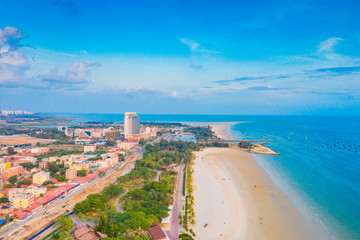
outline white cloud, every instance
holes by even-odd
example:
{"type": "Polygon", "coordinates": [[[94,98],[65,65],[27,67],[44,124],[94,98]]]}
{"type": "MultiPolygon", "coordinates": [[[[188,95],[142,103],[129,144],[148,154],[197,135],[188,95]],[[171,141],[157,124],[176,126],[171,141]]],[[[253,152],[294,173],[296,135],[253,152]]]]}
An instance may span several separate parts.
{"type": "Polygon", "coordinates": [[[19,49],[19,42],[24,36],[20,30],[14,27],[5,27],[4,30],[0,29],[0,86],[14,86],[21,85],[21,81],[25,78],[25,72],[30,68],[27,57],[19,49]]]}
{"type": "Polygon", "coordinates": [[[203,48],[198,42],[194,41],[195,40],[181,38],[180,41],[181,42],[189,47],[190,51],[195,52],[212,53],[222,53],[219,51],[210,50],[203,48]]]}
{"type": "MultiPolygon", "coordinates": [[[[91,73],[91,67],[101,66],[99,63],[92,63],[88,61],[78,62],[74,62],[68,67],[63,75],[59,75],[59,69],[57,68],[52,69],[48,74],[39,75],[30,77],[26,76],[31,67],[30,66],[27,58],[21,48],[19,41],[25,37],[21,31],[14,27],[5,27],[4,30],[0,29],[0,87],[19,87],[42,88],[51,88],[58,87],[56,88],[66,87],[70,89],[75,85],[84,84],[89,82],[89,77],[91,73]]],[[[86,54],[86,51],[80,51],[81,54],[86,54]]]]}
{"type": "Polygon", "coordinates": [[[324,56],[325,58],[334,59],[340,56],[340,55],[335,52],[334,49],[337,44],[342,41],[344,41],[344,39],[340,38],[330,38],[322,42],[318,45],[318,54],[324,56]]]}
{"type": "Polygon", "coordinates": [[[99,63],[91,63],[88,61],[84,61],[86,62],[75,62],[70,65],[67,69],[64,75],[59,75],[59,69],[57,68],[51,69],[50,73],[42,75],[41,77],[41,81],[51,82],[59,84],[82,84],[87,83],[89,82],[88,78],[91,73],[91,67],[101,66],[100,65],[99,63]]]}
{"type": "Polygon", "coordinates": [[[15,47],[17,46],[20,39],[24,38],[24,36],[20,30],[14,27],[10,27],[8,26],[3,29],[2,31],[0,28],[0,48],[5,47],[3,46],[8,45],[11,47],[15,47]]]}

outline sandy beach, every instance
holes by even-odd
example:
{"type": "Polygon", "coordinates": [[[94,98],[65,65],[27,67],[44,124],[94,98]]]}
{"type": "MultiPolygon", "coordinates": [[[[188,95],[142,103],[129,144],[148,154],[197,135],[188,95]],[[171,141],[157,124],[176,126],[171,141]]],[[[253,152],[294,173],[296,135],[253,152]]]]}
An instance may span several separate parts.
{"type": "MultiPolygon", "coordinates": [[[[319,226],[314,225],[311,221],[306,220],[303,214],[287,196],[284,192],[277,187],[269,176],[258,164],[256,159],[250,154],[239,149],[219,148],[209,148],[196,153],[196,158],[194,162],[194,189],[196,220],[196,225],[192,228],[197,235],[195,239],[292,239],[329,239],[319,226]]],[[[227,129],[228,125],[221,127],[217,127],[217,129],[227,129]]]]}
{"type": "Polygon", "coordinates": [[[218,137],[222,139],[233,139],[230,129],[232,125],[236,124],[238,122],[189,122],[184,123],[187,124],[194,126],[210,126],[212,130],[215,134],[218,137]]]}

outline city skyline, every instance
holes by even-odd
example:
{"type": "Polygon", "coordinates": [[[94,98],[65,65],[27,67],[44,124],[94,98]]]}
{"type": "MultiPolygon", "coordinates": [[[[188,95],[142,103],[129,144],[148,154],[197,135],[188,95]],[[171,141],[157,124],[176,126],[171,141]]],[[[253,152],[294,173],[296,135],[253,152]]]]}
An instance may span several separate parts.
{"type": "Polygon", "coordinates": [[[291,2],[287,1],[225,2],[210,1],[184,2],[117,2],[97,3],[86,1],[62,1],[58,0],[41,3],[30,1],[1,1],[0,18],[0,109],[24,109],[33,112],[96,113],[123,113],[127,111],[135,111],[141,114],[155,113],[160,114],[216,114],[273,115],[360,115],[360,64],[359,31],[355,24],[360,20],[358,15],[359,5],[356,1],[340,5],[335,2],[321,1],[291,2]]]}

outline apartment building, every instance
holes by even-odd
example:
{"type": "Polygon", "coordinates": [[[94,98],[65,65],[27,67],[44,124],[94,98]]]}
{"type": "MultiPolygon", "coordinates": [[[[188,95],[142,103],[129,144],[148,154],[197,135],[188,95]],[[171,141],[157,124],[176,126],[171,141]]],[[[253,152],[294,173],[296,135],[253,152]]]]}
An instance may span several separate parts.
{"type": "Polygon", "coordinates": [[[44,195],[46,194],[47,190],[45,187],[41,187],[33,186],[34,185],[30,186],[25,190],[26,193],[31,194],[36,198],[40,197],[41,194],[44,195]]]}
{"type": "Polygon", "coordinates": [[[41,171],[33,175],[33,183],[40,184],[41,184],[46,181],[50,180],[50,172],[47,172],[41,171]]]}
{"type": "Polygon", "coordinates": [[[125,113],[124,124],[124,128],[125,138],[131,137],[131,135],[138,134],[140,133],[140,117],[134,112],[127,112],[125,113]]]}
{"type": "Polygon", "coordinates": [[[75,179],[77,176],[77,170],[75,169],[67,169],[65,175],[66,175],[66,179],[69,180],[75,179]]]}
{"type": "Polygon", "coordinates": [[[34,196],[31,194],[19,194],[21,195],[17,195],[13,202],[14,208],[18,209],[22,209],[26,208],[30,206],[34,203],[34,196]]]}
{"type": "Polygon", "coordinates": [[[13,176],[19,175],[23,173],[24,173],[25,169],[21,166],[17,166],[15,167],[10,168],[6,170],[5,170],[3,174],[4,178],[9,178],[13,176]]]}
{"type": "Polygon", "coordinates": [[[25,188],[13,188],[9,190],[8,194],[8,198],[10,202],[13,202],[17,195],[19,195],[25,193],[25,188]]]}

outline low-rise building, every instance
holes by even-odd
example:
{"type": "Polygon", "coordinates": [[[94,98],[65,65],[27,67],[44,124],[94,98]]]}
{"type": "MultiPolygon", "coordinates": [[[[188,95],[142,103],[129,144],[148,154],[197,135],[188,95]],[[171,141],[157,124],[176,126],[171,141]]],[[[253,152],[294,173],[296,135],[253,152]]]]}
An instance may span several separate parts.
{"type": "Polygon", "coordinates": [[[66,179],[69,180],[75,179],[77,176],[77,170],[75,169],[67,169],[65,175],[66,175],[66,179]]]}
{"type": "Polygon", "coordinates": [[[23,209],[28,207],[34,203],[34,198],[32,194],[19,194],[21,195],[17,195],[13,202],[14,208],[19,209],[23,209]]]}
{"type": "Polygon", "coordinates": [[[37,148],[33,148],[29,151],[32,153],[36,154],[40,154],[47,153],[49,150],[49,148],[45,147],[35,147],[37,148]]]}
{"type": "Polygon", "coordinates": [[[152,240],[170,240],[170,239],[167,235],[159,225],[155,225],[148,229],[149,234],[152,240]]]}
{"type": "Polygon", "coordinates": [[[118,148],[126,150],[129,150],[135,147],[138,143],[137,141],[118,141],[118,145],[117,143],[118,148]]]}
{"type": "Polygon", "coordinates": [[[45,195],[47,191],[47,188],[43,187],[41,187],[30,185],[32,186],[30,186],[24,191],[27,193],[31,194],[36,198],[40,197],[41,195],[45,195]]]}
{"type": "Polygon", "coordinates": [[[30,163],[35,164],[37,160],[36,158],[30,156],[24,157],[19,159],[13,162],[15,163],[12,165],[16,166],[20,166],[20,164],[25,163],[30,163]]]}
{"type": "Polygon", "coordinates": [[[50,172],[46,172],[43,171],[39,172],[33,175],[33,183],[40,184],[41,184],[46,181],[50,180],[50,172]]]}
{"type": "Polygon", "coordinates": [[[56,156],[52,156],[50,157],[49,158],[49,162],[54,162],[58,159],[60,158],[56,156]]]}
{"type": "Polygon", "coordinates": [[[1,206],[0,209],[0,214],[1,216],[5,216],[14,211],[14,208],[10,206],[1,206]]]}
{"type": "Polygon", "coordinates": [[[100,238],[86,226],[85,225],[80,227],[74,228],[73,233],[76,240],[99,240],[100,238]]]}
{"type": "Polygon", "coordinates": [[[47,162],[46,161],[42,161],[39,163],[39,167],[42,169],[46,169],[47,167],[47,162]]]}
{"type": "Polygon", "coordinates": [[[25,188],[13,188],[9,190],[8,195],[9,197],[8,198],[10,202],[13,202],[14,200],[17,196],[17,195],[21,195],[21,194],[25,193],[25,188]]]}
{"type": "Polygon", "coordinates": [[[96,150],[96,144],[92,145],[86,145],[84,146],[84,150],[85,154],[87,152],[95,152],[96,150]]]}
{"type": "Polygon", "coordinates": [[[23,166],[16,166],[18,167],[13,167],[6,170],[5,170],[3,174],[4,178],[10,178],[10,177],[18,175],[24,173],[25,170],[24,170],[23,166]]]}

